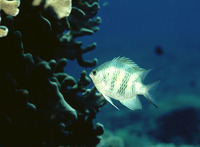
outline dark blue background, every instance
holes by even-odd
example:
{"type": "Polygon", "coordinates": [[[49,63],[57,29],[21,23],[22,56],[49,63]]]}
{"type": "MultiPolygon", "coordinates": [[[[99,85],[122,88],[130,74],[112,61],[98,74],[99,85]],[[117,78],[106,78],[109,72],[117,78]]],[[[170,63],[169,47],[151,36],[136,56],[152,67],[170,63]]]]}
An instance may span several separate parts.
{"type": "MultiPolygon", "coordinates": [[[[114,0],[100,0],[100,4],[101,8],[98,14],[102,19],[102,23],[100,26],[100,31],[91,36],[79,38],[78,40],[83,40],[84,46],[94,41],[97,42],[97,49],[84,55],[84,58],[89,59],[96,57],[99,59],[99,64],[118,56],[124,56],[129,58],[136,62],[140,66],[147,69],[151,68],[153,69],[146,79],[144,84],[148,84],[156,80],[161,79],[160,87],[155,91],[155,95],[159,109],[155,109],[144,97],[141,97],[143,105],[143,109],[139,111],[129,111],[115,100],[114,103],[121,108],[121,111],[117,111],[112,105],[108,104],[101,110],[97,117],[97,121],[101,121],[107,129],[116,131],[117,130],[122,130],[130,136],[138,132],[134,130],[132,134],[126,132],[128,126],[135,125],[136,127],[139,123],[142,131],[144,123],[143,120],[148,124],[152,121],[155,123],[158,117],[177,109],[184,109],[188,107],[191,107],[199,110],[200,106],[200,22],[200,0],[114,0]],[[155,52],[155,48],[158,46],[163,49],[163,54],[159,56],[155,52]]],[[[81,68],[74,62],[69,61],[66,71],[78,78],[80,74],[81,70],[86,68],[81,68]],[[75,67],[72,72],[71,67],[75,67]]],[[[126,144],[135,143],[128,140],[124,139],[126,144]]],[[[143,136],[148,136],[145,130],[143,130],[143,136]]],[[[90,71],[94,68],[90,68],[86,71],[90,71]]],[[[121,137],[120,133],[117,134],[121,137]]]]}

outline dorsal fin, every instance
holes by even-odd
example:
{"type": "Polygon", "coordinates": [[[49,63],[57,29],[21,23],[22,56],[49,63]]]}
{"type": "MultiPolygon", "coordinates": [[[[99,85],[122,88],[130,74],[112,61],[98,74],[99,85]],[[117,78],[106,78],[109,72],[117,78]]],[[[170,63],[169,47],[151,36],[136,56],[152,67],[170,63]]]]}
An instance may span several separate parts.
{"type": "Polygon", "coordinates": [[[144,69],[146,70],[140,70],[139,73],[140,77],[142,81],[143,82],[145,78],[152,69],[147,69],[149,70],[144,69]]]}
{"type": "Polygon", "coordinates": [[[141,69],[143,68],[141,68],[134,62],[130,59],[125,57],[119,57],[121,56],[115,58],[111,61],[115,61],[123,63],[128,65],[134,68],[141,69]]]}

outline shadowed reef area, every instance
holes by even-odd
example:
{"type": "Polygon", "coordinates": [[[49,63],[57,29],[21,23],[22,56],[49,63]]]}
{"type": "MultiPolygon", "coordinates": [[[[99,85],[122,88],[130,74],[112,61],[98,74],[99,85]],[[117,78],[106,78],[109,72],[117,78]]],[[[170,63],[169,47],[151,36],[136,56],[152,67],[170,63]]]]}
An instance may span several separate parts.
{"type": "Polygon", "coordinates": [[[12,1],[2,0],[0,3],[1,7],[0,44],[1,53],[0,56],[0,115],[0,146],[62,146],[94,146],[99,143],[100,137],[103,133],[103,125],[99,123],[93,125],[93,120],[100,107],[106,103],[103,97],[97,93],[95,88],[89,89],[87,87],[91,81],[84,70],[77,82],[71,75],[64,73],[64,69],[67,64],[67,60],[77,60],[78,64],[83,67],[93,67],[98,63],[96,58],[91,61],[83,59],[82,55],[94,49],[97,45],[94,43],[82,48],[82,42],[74,40],[78,37],[86,35],[91,35],[99,29],[97,26],[101,23],[100,17],[95,17],[99,8],[98,0],[77,0],[73,1],[67,0],[62,1],[56,0],[30,0],[12,1]]]}

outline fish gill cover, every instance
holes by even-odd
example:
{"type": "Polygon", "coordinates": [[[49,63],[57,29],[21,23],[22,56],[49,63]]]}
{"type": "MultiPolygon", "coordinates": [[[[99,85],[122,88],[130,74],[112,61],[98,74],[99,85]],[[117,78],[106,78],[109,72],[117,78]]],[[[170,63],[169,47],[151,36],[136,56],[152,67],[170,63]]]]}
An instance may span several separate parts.
{"type": "Polygon", "coordinates": [[[12,1],[4,0],[0,0],[0,6],[1,10],[0,43],[1,54],[0,55],[0,94],[0,146],[58,146],[62,145],[67,146],[94,146],[99,143],[100,137],[103,133],[103,125],[99,123],[93,125],[93,120],[100,107],[105,104],[105,100],[101,95],[97,94],[95,88],[88,89],[86,88],[89,84],[90,80],[87,76],[85,71],[82,72],[78,81],[77,81],[70,75],[64,72],[64,68],[67,63],[67,59],[73,60],[76,59],[79,65],[83,67],[93,67],[98,63],[96,58],[90,61],[83,59],[82,55],[96,48],[96,43],[91,44],[86,47],[82,47],[82,42],[74,40],[78,37],[86,35],[91,35],[100,29],[96,26],[101,23],[100,17],[96,17],[99,7],[98,0],[79,0],[73,1],[67,0],[63,1],[43,0],[16,0],[12,1]]]}

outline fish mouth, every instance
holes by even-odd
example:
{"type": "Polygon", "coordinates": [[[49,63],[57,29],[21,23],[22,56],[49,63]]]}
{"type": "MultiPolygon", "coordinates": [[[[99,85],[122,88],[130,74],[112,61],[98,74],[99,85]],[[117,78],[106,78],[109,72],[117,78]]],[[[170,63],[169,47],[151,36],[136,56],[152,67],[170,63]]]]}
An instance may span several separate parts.
{"type": "Polygon", "coordinates": [[[90,79],[92,75],[91,76],[92,72],[90,72],[89,75],[90,79]]]}

